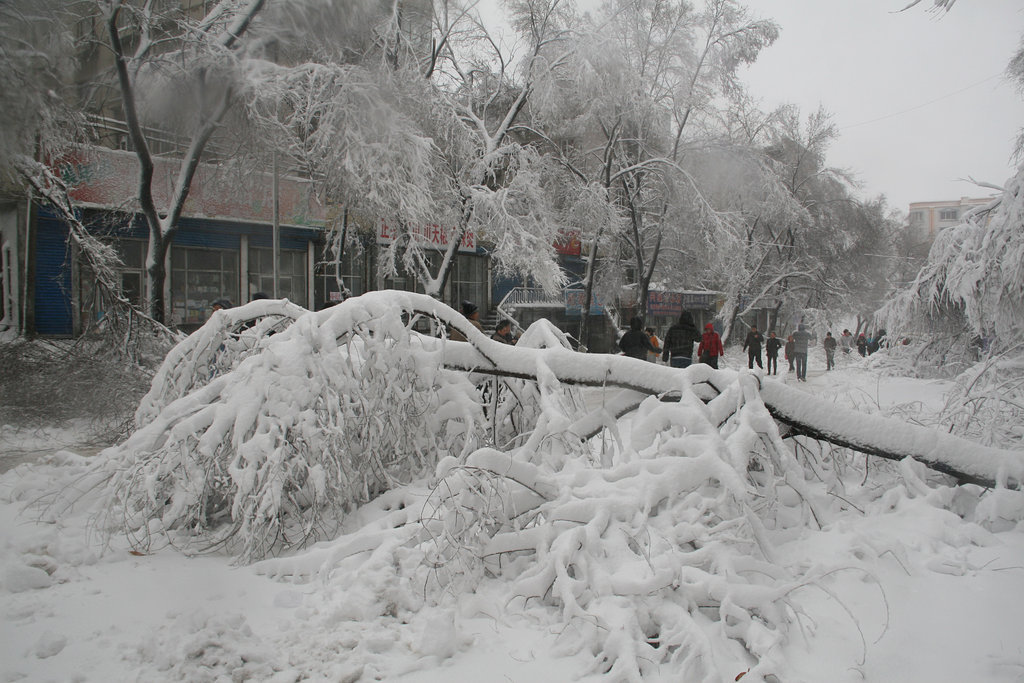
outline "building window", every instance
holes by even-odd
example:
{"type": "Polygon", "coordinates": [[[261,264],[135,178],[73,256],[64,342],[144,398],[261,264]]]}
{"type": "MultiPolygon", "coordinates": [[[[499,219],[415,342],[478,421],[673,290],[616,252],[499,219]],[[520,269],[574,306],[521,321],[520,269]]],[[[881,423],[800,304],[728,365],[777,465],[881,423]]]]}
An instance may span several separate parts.
{"type": "Polygon", "coordinates": [[[171,323],[182,328],[196,328],[209,318],[212,302],[223,297],[235,304],[239,302],[238,291],[239,276],[237,251],[179,247],[171,246],[171,323]]]}
{"type": "MultiPolygon", "coordinates": [[[[140,309],[145,310],[145,257],[148,243],[144,240],[132,239],[117,239],[112,245],[123,264],[119,272],[120,293],[132,304],[140,309]]],[[[79,257],[78,284],[78,302],[81,325],[88,326],[101,319],[105,313],[105,304],[101,296],[100,287],[96,276],[85,257],[79,257]]]]}
{"type": "Polygon", "coordinates": [[[365,277],[365,264],[369,253],[358,246],[350,246],[345,249],[340,261],[336,261],[332,251],[328,245],[320,247],[316,264],[315,295],[315,302],[318,308],[328,303],[335,303],[342,300],[339,278],[354,297],[366,292],[365,277]]]}
{"type": "Polygon", "coordinates": [[[924,212],[920,211],[911,211],[909,217],[909,221],[911,225],[918,225],[923,224],[924,220],[924,212]]]}
{"type": "Polygon", "coordinates": [[[939,213],[939,218],[943,221],[954,221],[958,219],[959,215],[957,209],[942,209],[939,213]]]}
{"type": "Polygon", "coordinates": [[[454,308],[458,309],[461,302],[467,300],[476,303],[482,312],[490,307],[487,294],[489,288],[487,268],[487,257],[465,254],[458,254],[450,276],[452,300],[454,304],[454,308]]]}
{"type": "Polygon", "coordinates": [[[145,263],[147,248],[146,240],[128,239],[121,239],[114,245],[124,265],[121,271],[121,282],[122,294],[134,305],[143,308],[145,288],[145,263]]]}
{"type": "MultiPolygon", "coordinates": [[[[295,250],[281,250],[278,277],[278,298],[285,298],[292,302],[303,306],[307,305],[306,252],[295,250]]],[[[273,271],[273,249],[261,248],[250,247],[249,252],[248,277],[250,301],[254,293],[261,292],[272,298],[274,292],[273,271]]]]}

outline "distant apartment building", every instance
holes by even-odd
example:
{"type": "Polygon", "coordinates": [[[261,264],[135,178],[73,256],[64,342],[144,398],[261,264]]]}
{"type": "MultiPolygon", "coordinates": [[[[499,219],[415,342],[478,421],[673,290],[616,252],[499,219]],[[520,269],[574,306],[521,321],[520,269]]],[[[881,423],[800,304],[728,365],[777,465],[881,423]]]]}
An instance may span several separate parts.
{"type": "Polygon", "coordinates": [[[921,202],[911,203],[909,207],[908,227],[915,232],[921,243],[931,244],[939,230],[958,224],[963,216],[968,210],[978,206],[984,206],[992,201],[993,197],[979,198],[962,197],[957,200],[921,202]]]}

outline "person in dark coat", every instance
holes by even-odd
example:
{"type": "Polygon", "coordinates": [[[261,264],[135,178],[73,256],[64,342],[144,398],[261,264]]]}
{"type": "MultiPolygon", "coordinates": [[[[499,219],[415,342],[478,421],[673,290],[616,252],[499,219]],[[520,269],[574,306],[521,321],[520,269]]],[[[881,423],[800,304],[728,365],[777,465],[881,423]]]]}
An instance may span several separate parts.
{"type": "Polygon", "coordinates": [[[773,374],[778,375],[778,361],[777,357],[779,351],[782,346],[782,341],[776,335],[774,331],[769,333],[769,338],[766,340],[765,349],[767,364],[767,370],[769,375],[773,374]]]}
{"type": "Polygon", "coordinates": [[[698,355],[701,363],[707,364],[717,369],[719,358],[724,355],[724,348],[719,334],[715,331],[712,323],[707,323],[704,330],[698,350],[698,355]]]}
{"type": "Polygon", "coordinates": [[[748,355],[748,368],[752,369],[755,363],[759,368],[763,368],[761,356],[763,337],[758,330],[756,325],[752,325],[746,336],[743,346],[743,349],[747,351],[748,355]]]}
{"type": "Polygon", "coordinates": [[[794,344],[794,352],[797,377],[798,381],[806,381],[808,346],[812,335],[806,329],[805,325],[801,323],[793,336],[794,344]]]}
{"type": "Polygon", "coordinates": [[[793,372],[795,368],[795,343],[793,335],[791,333],[787,338],[784,348],[785,358],[789,364],[788,371],[793,372]]]}
{"type": "Polygon", "coordinates": [[[638,358],[646,361],[648,353],[657,353],[657,349],[650,342],[650,338],[643,330],[643,321],[638,317],[634,316],[630,323],[630,331],[623,335],[622,339],[618,340],[618,348],[622,348],[624,353],[632,358],[638,358]]]}
{"type": "Polygon", "coordinates": [[[663,342],[662,361],[668,361],[671,366],[681,368],[688,367],[692,362],[693,346],[701,341],[701,335],[696,326],[691,315],[687,310],[680,315],[678,322],[669,327],[663,342]]]}
{"type": "Polygon", "coordinates": [[[837,346],[837,340],[832,336],[831,332],[827,332],[823,342],[826,358],[827,371],[835,367],[835,353],[837,346]]]}
{"type": "Polygon", "coordinates": [[[619,343],[620,348],[625,355],[642,360],[646,360],[648,353],[658,351],[651,342],[649,337],[643,330],[643,322],[641,318],[637,317],[633,317],[630,322],[630,329],[620,338],[619,343]]]}
{"type": "Polygon", "coordinates": [[[867,350],[868,342],[864,334],[865,333],[860,333],[857,339],[856,344],[857,349],[859,354],[864,358],[867,354],[867,350]]]}
{"type": "MultiPolygon", "coordinates": [[[[482,332],[483,330],[482,325],[479,321],[479,313],[478,306],[474,303],[468,300],[461,303],[461,310],[463,315],[468,321],[472,325],[482,332]]],[[[457,341],[467,341],[466,335],[454,328],[450,328],[449,339],[457,341]]]]}

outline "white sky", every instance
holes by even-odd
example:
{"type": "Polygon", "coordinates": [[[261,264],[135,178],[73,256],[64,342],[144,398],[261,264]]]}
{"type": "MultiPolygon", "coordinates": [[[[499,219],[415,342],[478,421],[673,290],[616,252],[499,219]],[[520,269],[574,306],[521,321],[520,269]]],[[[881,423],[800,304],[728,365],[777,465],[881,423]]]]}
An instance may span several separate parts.
{"type": "Polygon", "coordinates": [[[989,196],[992,192],[962,179],[972,178],[1001,185],[1014,173],[1010,156],[1017,133],[1024,125],[1024,101],[1003,73],[1024,32],[1024,4],[1017,0],[959,0],[950,13],[941,16],[924,10],[931,0],[905,12],[896,12],[910,0],[757,0],[747,3],[758,16],[774,19],[782,28],[781,36],[746,72],[746,82],[766,110],[786,102],[798,104],[805,115],[823,105],[832,115],[842,135],[829,152],[829,164],[853,170],[863,184],[862,196],[886,195],[892,208],[906,211],[910,202],[989,196]]]}

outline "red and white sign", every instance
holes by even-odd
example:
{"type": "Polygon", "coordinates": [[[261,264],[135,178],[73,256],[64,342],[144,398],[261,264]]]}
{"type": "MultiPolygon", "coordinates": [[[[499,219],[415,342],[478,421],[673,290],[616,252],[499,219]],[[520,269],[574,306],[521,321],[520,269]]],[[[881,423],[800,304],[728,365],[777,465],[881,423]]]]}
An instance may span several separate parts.
{"type": "MultiPolygon", "coordinates": [[[[443,250],[447,249],[451,235],[455,232],[455,228],[445,228],[436,224],[431,224],[414,228],[410,228],[413,238],[421,246],[438,250],[443,250]]],[[[401,233],[381,220],[378,227],[378,244],[390,244],[396,241],[401,233]]],[[[458,248],[460,252],[476,252],[475,233],[468,230],[463,236],[458,248]]]]}

